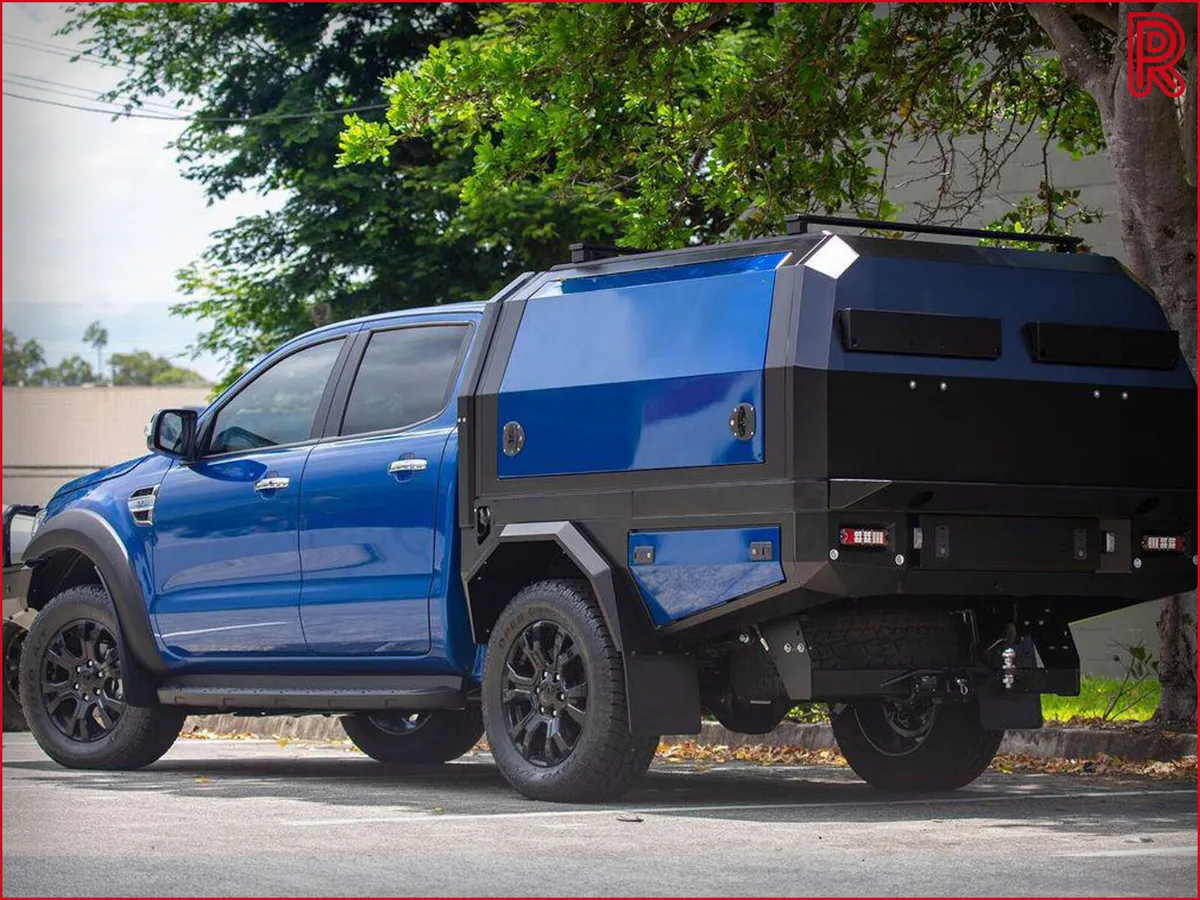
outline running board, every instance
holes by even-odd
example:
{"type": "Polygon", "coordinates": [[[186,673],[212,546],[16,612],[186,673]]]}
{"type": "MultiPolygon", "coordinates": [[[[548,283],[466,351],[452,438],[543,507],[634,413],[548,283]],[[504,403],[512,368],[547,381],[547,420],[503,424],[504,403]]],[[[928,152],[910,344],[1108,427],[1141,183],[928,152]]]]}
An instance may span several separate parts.
{"type": "Polygon", "coordinates": [[[393,675],[219,675],[196,674],[176,677],[162,684],[157,691],[159,701],[165,705],[225,710],[251,710],[257,712],[292,710],[331,712],[370,710],[410,711],[463,708],[466,704],[463,680],[460,676],[436,675],[397,676],[393,675]]]}

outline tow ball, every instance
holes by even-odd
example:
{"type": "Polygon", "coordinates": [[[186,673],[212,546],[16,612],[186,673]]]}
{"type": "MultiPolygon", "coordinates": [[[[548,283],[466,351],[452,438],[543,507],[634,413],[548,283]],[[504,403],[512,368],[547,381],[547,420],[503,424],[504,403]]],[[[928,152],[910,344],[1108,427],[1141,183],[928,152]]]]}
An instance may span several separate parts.
{"type": "Polygon", "coordinates": [[[1015,648],[1009,647],[1004,649],[1001,655],[1002,659],[1002,682],[1006,690],[1011,690],[1014,686],[1016,674],[1016,658],[1017,654],[1015,648]]]}

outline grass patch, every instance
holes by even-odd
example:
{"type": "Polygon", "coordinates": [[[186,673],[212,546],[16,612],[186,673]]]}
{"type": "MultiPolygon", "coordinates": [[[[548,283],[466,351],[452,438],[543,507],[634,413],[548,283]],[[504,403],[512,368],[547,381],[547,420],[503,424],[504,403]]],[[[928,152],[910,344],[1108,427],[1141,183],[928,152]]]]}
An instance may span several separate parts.
{"type": "Polygon", "coordinates": [[[1162,686],[1156,678],[1148,678],[1135,685],[1132,681],[1125,686],[1124,694],[1120,696],[1121,680],[1085,675],[1081,679],[1081,687],[1079,696],[1042,695],[1043,716],[1047,720],[1068,721],[1073,718],[1106,718],[1110,720],[1122,720],[1145,721],[1152,717],[1159,703],[1162,686]]]}
{"type": "MultiPolygon", "coordinates": [[[[1159,703],[1161,690],[1158,679],[1148,678],[1136,684],[1131,680],[1125,687],[1121,697],[1121,680],[1085,675],[1081,679],[1081,693],[1075,697],[1051,695],[1042,695],[1043,716],[1046,720],[1066,722],[1076,718],[1087,719],[1107,718],[1112,721],[1147,721],[1152,717],[1159,703]]],[[[810,723],[828,721],[827,707],[823,704],[812,703],[795,706],[787,717],[788,721],[810,723]]]]}

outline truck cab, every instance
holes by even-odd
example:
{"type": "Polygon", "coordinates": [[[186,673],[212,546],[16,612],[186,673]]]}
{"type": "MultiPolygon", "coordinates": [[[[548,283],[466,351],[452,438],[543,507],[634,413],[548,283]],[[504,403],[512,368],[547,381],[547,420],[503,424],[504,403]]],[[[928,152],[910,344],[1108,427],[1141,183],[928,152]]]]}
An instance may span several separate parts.
{"type": "Polygon", "coordinates": [[[115,768],[144,766],[166,751],[189,712],[341,714],[349,736],[373,758],[438,763],[466,752],[484,732],[504,777],[532,798],[579,801],[615,796],[647,768],[660,734],[697,732],[704,713],[743,733],[768,732],[796,701],[827,701],[841,749],[860,776],[883,788],[957,788],[986,768],[1006,728],[1040,726],[1040,693],[1079,691],[1070,621],[1195,587],[1195,383],[1153,297],[1107,258],[798,232],[756,241],[636,256],[584,248],[572,264],[518,278],[488,303],[455,304],[338,323],[294,339],[263,359],[204,410],[162,410],[148,428],[149,455],[68,483],[53,497],[26,552],[30,607],[40,611],[25,643],[20,687],[32,730],[49,755],[68,766],[115,768]]]}

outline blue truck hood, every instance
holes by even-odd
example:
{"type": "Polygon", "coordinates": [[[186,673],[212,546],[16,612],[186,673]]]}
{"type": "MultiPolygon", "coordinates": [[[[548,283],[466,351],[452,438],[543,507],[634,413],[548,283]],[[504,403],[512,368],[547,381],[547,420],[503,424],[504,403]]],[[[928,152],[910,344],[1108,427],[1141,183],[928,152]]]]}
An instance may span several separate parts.
{"type": "Polygon", "coordinates": [[[58,497],[67,493],[92,486],[101,482],[121,476],[131,471],[148,459],[150,455],[134,458],[80,477],[64,484],[55,492],[54,497],[58,497]]]}

